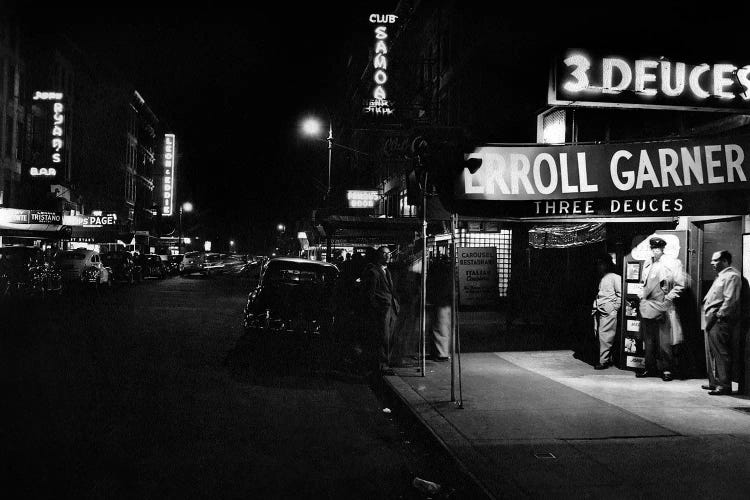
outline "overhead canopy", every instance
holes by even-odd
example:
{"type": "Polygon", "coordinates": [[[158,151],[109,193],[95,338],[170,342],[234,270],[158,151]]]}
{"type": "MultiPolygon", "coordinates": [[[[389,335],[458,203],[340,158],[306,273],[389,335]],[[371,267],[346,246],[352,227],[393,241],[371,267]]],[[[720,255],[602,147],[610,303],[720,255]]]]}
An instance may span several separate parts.
{"type": "Polygon", "coordinates": [[[421,230],[421,221],[415,218],[388,218],[340,215],[332,215],[320,221],[325,237],[329,237],[340,245],[345,242],[354,245],[372,245],[385,243],[413,242],[414,232],[421,230]]]}

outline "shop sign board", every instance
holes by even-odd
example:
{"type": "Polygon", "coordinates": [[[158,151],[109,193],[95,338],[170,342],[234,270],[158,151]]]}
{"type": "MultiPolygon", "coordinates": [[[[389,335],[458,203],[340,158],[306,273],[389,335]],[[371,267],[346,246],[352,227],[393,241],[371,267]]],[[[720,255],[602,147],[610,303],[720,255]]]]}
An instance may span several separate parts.
{"type": "Polygon", "coordinates": [[[560,55],[554,62],[551,74],[548,98],[548,104],[590,107],[606,107],[712,111],[747,113],[750,109],[750,61],[682,61],[677,58],[639,56],[626,58],[622,55],[581,49],[569,49],[560,55]]]}
{"type": "Polygon", "coordinates": [[[458,200],[524,202],[532,215],[588,215],[605,213],[623,215],[667,213],[678,216],[684,212],[691,197],[707,198],[703,193],[714,191],[741,193],[750,188],[750,135],[729,137],[690,139],[633,143],[566,145],[536,145],[532,146],[488,145],[476,148],[467,158],[482,160],[474,172],[465,167],[455,185],[455,195],[458,200]]]}
{"type": "Polygon", "coordinates": [[[457,249],[458,265],[459,302],[463,306],[483,306],[496,304],[498,297],[497,252],[496,247],[460,247],[457,249]]]}
{"type": "Polygon", "coordinates": [[[49,224],[58,225],[62,224],[63,217],[62,213],[36,210],[30,210],[30,224],[49,224]]]}

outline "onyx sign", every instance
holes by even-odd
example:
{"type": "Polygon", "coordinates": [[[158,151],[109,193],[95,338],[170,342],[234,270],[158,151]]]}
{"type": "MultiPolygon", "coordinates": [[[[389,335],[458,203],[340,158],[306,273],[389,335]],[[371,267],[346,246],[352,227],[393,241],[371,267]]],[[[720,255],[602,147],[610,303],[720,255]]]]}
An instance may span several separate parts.
{"type": "Polygon", "coordinates": [[[555,61],[551,77],[548,99],[549,105],[569,105],[589,107],[611,107],[696,110],[750,113],[750,64],[730,62],[690,62],[664,57],[643,57],[629,58],[614,54],[596,54],[589,51],[576,49],[567,51],[555,61]]]}

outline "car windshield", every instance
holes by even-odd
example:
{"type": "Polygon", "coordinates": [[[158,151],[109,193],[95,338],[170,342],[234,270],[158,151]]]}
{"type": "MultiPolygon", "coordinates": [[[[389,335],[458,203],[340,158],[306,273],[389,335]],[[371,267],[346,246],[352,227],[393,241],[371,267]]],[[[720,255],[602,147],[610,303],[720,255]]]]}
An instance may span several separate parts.
{"type": "Polygon", "coordinates": [[[335,269],[324,266],[311,265],[307,264],[286,263],[274,264],[273,263],[268,266],[263,278],[264,282],[280,284],[280,283],[297,284],[331,284],[337,275],[335,269]]]}
{"type": "Polygon", "coordinates": [[[127,259],[126,258],[124,254],[104,254],[106,255],[102,255],[102,259],[106,262],[118,263],[123,261],[127,259]]]}
{"type": "Polygon", "coordinates": [[[182,262],[183,258],[183,256],[181,255],[173,255],[168,257],[169,262],[175,262],[177,263],[182,262]]]}
{"type": "Polygon", "coordinates": [[[59,261],[70,260],[85,260],[85,254],[81,252],[66,251],[58,254],[55,258],[59,261]]]}

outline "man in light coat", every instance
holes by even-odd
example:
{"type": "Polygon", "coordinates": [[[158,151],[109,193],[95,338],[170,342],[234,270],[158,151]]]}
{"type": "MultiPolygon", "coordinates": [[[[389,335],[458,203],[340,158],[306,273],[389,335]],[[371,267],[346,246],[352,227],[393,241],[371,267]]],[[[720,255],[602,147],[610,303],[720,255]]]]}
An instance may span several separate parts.
{"type": "Polygon", "coordinates": [[[599,362],[595,366],[595,370],[603,370],[612,365],[612,349],[617,331],[617,319],[621,304],[621,276],[612,271],[614,265],[609,255],[603,255],[597,261],[597,271],[601,279],[599,284],[597,296],[592,306],[592,314],[594,318],[594,327],[599,342],[600,352],[599,362]]]}
{"type": "Polygon", "coordinates": [[[707,339],[708,349],[707,364],[709,384],[701,387],[709,391],[709,395],[727,395],[732,393],[731,379],[732,375],[732,340],[740,326],[741,314],[740,300],[742,285],[742,278],[739,272],[731,266],[732,256],[730,252],[724,250],[713,253],[711,263],[717,275],[711,287],[703,300],[702,325],[707,339]]]}
{"type": "Polygon", "coordinates": [[[639,295],[640,333],[645,345],[645,369],[636,373],[637,378],[661,375],[663,381],[672,381],[673,358],[672,346],[682,340],[682,334],[673,301],[679,297],[685,286],[684,274],[681,270],[681,263],[677,260],[664,257],[665,240],[659,237],[652,237],[649,242],[653,258],[644,265],[642,282],[643,288],[639,295]]]}

